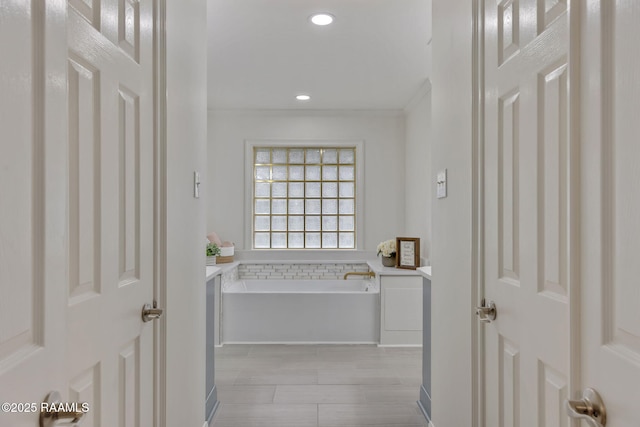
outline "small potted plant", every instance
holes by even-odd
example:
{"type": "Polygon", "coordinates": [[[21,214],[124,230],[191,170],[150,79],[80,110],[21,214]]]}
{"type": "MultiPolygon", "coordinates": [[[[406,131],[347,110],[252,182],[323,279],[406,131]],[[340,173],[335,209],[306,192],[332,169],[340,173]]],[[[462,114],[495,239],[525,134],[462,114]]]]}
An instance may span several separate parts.
{"type": "Polygon", "coordinates": [[[377,255],[381,255],[381,262],[383,266],[390,267],[394,267],[396,263],[396,239],[391,239],[380,243],[377,247],[377,255]]]}
{"type": "Polygon", "coordinates": [[[221,251],[217,244],[213,243],[208,243],[206,247],[206,265],[215,265],[216,263],[216,257],[220,255],[221,251]]]}

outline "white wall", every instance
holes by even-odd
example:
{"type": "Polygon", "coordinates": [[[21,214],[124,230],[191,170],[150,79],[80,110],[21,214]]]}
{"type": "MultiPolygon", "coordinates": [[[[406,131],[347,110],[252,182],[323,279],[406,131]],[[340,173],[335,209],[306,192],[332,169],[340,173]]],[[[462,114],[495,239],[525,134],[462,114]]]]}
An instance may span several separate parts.
{"type": "MultiPolygon", "coordinates": [[[[204,421],[205,383],[205,287],[204,280],[205,262],[202,252],[202,243],[205,230],[205,200],[193,198],[193,171],[206,169],[206,54],[206,0],[184,0],[179,2],[166,0],[167,32],[167,81],[166,154],[167,158],[166,197],[167,213],[165,234],[167,242],[166,265],[166,296],[164,321],[166,326],[166,401],[163,408],[166,418],[164,426],[201,427],[204,421]]],[[[142,363],[153,363],[148,359],[142,363]]]]}
{"type": "Polygon", "coordinates": [[[432,231],[431,233],[431,194],[434,186],[431,176],[431,86],[428,80],[410,104],[406,109],[405,144],[405,177],[406,201],[404,235],[411,237],[421,237],[421,257],[427,260],[430,256],[432,231]]]}
{"type": "Polygon", "coordinates": [[[402,112],[365,112],[345,111],[327,112],[295,111],[209,111],[208,126],[209,130],[208,143],[208,177],[202,188],[208,196],[207,229],[218,233],[222,239],[236,242],[236,249],[245,249],[245,233],[250,233],[250,225],[244,223],[245,191],[251,190],[251,172],[247,175],[244,170],[245,140],[276,139],[289,140],[363,140],[365,148],[364,193],[363,201],[364,227],[363,246],[360,250],[375,251],[378,242],[401,235],[405,230],[404,118],[402,112]]]}
{"type": "Polygon", "coordinates": [[[472,186],[473,182],[472,169],[472,2],[443,0],[433,0],[432,122],[433,126],[432,157],[432,183],[436,173],[444,168],[448,169],[448,197],[444,199],[432,199],[433,231],[431,262],[433,266],[432,309],[432,394],[433,422],[436,427],[473,426],[472,392],[473,388],[472,329],[476,323],[473,315],[472,254],[472,186]]]}

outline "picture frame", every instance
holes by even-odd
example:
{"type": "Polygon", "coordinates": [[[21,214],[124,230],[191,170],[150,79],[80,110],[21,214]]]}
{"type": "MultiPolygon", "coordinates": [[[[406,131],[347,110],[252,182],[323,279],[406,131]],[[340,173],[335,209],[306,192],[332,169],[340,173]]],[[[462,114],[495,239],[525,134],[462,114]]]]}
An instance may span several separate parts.
{"type": "Polygon", "coordinates": [[[399,268],[415,270],[420,266],[420,238],[412,237],[397,237],[396,240],[397,255],[396,260],[396,268],[399,268]]]}

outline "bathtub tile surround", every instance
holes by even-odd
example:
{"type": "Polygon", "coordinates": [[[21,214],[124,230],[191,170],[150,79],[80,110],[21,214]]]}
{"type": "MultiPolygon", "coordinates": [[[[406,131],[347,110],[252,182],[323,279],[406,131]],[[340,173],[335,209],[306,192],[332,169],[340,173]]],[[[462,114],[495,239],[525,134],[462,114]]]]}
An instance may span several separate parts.
{"type": "Polygon", "coordinates": [[[360,263],[284,263],[280,264],[274,263],[254,263],[240,264],[238,267],[238,275],[240,280],[245,279],[298,279],[305,280],[314,279],[323,280],[342,279],[345,273],[352,271],[363,272],[370,271],[366,262],[360,263]]]}
{"type": "Polygon", "coordinates": [[[368,345],[227,345],[216,349],[217,372],[215,377],[228,379],[227,383],[219,385],[219,397],[221,406],[211,427],[254,426],[312,426],[316,427],[343,426],[387,426],[424,427],[428,425],[417,407],[418,389],[414,384],[420,381],[421,350],[417,348],[384,348],[368,345]],[[350,372],[347,384],[344,375],[339,375],[346,371],[350,372]],[[253,384],[246,384],[248,377],[253,384]],[[259,377],[255,371],[263,372],[259,377]]]}
{"type": "Polygon", "coordinates": [[[222,274],[221,281],[222,287],[224,287],[229,283],[237,282],[239,278],[238,273],[238,263],[236,262],[224,266],[220,266],[222,270],[222,274]]]}
{"type": "Polygon", "coordinates": [[[369,265],[365,262],[353,262],[349,263],[329,262],[316,263],[282,262],[245,262],[247,261],[218,265],[222,272],[222,278],[221,282],[224,289],[230,283],[246,279],[263,279],[268,280],[275,279],[322,280],[341,280],[346,272],[354,271],[359,272],[365,272],[369,271],[369,265]]]}

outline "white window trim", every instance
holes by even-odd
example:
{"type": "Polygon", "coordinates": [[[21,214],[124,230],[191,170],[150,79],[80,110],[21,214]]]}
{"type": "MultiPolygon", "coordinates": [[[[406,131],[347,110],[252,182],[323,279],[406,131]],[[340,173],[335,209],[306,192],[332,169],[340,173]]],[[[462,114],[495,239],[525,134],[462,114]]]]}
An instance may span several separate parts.
{"type": "Polygon", "coordinates": [[[355,248],[351,249],[322,249],[323,252],[337,251],[341,253],[361,250],[364,246],[364,196],[365,191],[364,169],[365,145],[363,140],[344,140],[288,139],[254,139],[245,141],[245,159],[244,180],[245,201],[244,210],[245,214],[244,223],[244,243],[247,250],[266,251],[283,251],[292,252],[299,251],[303,252],[316,251],[320,249],[254,249],[253,244],[253,235],[254,227],[253,216],[254,210],[253,201],[254,161],[253,157],[254,147],[302,147],[306,148],[341,147],[356,147],[356,195],[355,199],[356,213],[355,217],[356,221],[355,233],[356,231],[355,248]]]}

